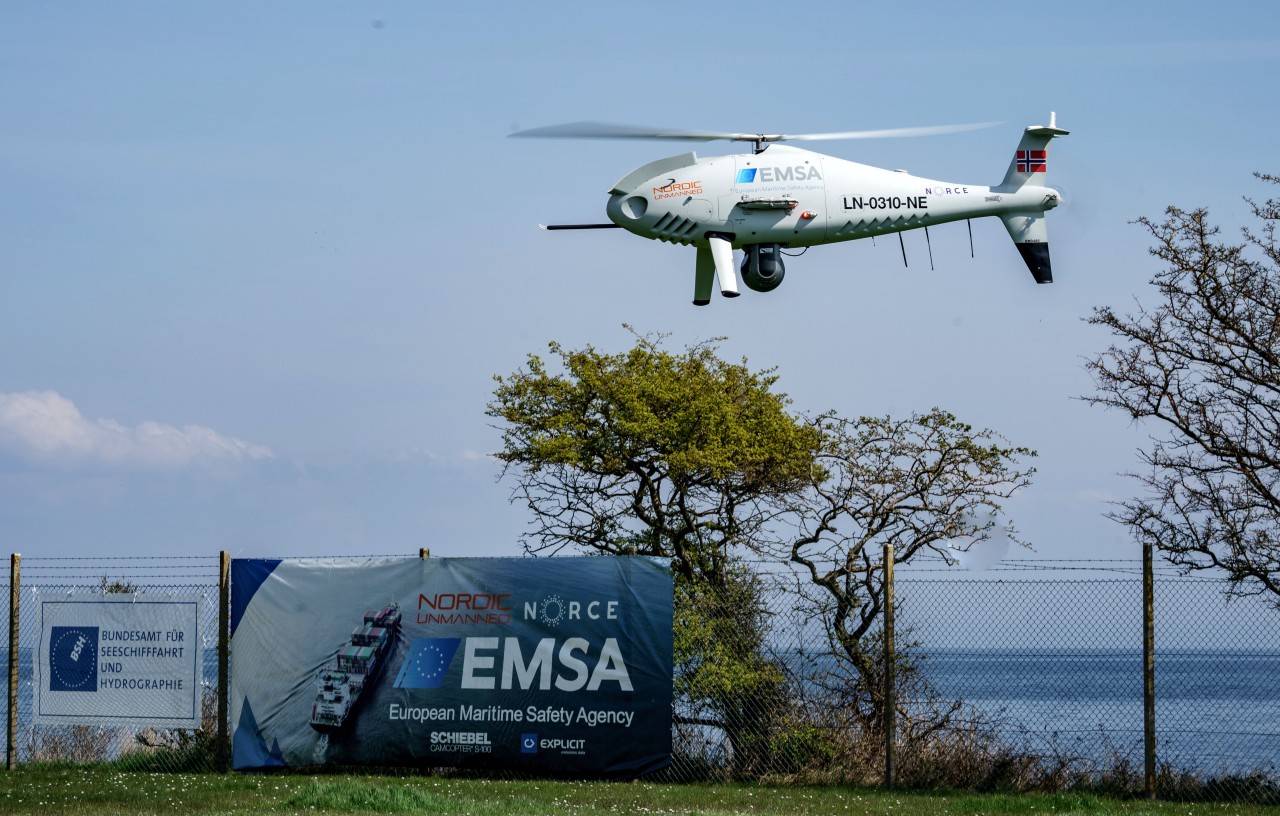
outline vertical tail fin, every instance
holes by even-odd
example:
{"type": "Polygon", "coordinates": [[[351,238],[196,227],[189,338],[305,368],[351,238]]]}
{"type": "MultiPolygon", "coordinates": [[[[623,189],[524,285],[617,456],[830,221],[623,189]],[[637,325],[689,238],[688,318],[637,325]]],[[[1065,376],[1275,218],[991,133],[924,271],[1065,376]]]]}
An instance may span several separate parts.
{"type": "MultiPolygon", "coordinates": [[[[1046,181],[1049,143],[1054,137],[1068,135],[1068,131],[1056,127],[1056,114],[1051,112],[1048,125],[1034,125],[1026,128],[1001,184],[991,189],[1003,193],[1013,193],[1025,187],[1045,187],[1046,181]]],[[[1005,226],[1036,282],[1040,284],[1052,283],[1052,274],[1044,212],[1057,204],[1056,192],[1040,208],[1013,212],[1002,216],[1005,226]]]]}
{"type": "Polygon", "coordinates": [[[1044,186],[1048,160],[1048,144],[1054,137],[1068,135],[1069,131],[1056,128],[1056,114],[1051,112],[1049,126],[1037,125],[1026,127],[1003,180],[994,190],[1001,192],[1014,192],[1025,185],[1044,186]]]}

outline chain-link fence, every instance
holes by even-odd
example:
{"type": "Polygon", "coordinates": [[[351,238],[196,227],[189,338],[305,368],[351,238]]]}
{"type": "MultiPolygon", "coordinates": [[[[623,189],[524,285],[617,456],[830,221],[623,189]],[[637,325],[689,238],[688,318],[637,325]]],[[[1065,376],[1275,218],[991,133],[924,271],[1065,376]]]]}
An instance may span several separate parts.
{"type": "MultiPolygon", "coordinates": [[[[865,597],[863,609],[835,609],[800,576],[776,565],[751,564],[714,587],[677,583],[672,779],[774,779],[879,785],[886,779],[886,712],[893,710],[894,781],[904,787],[1052,790],[1079,788],[1137,794],[1144,789],[1143,607],[1140,563],[1006,561],[988,572],[967,572],[939,564],[900,566],[895,580],[895,660],[885,663],[882,598],[865,597]],[[886,666],[894,668],[893,695],[887,695],[886,666]],[[871,624],[862,630],[850,623],[860,615],[871,624]]],[[[110,761],[124,768],[213,771],[216,767],[218,571],[217,558],[81,561],[31,558],[22,562],[15,761],[110,761]],[[122,592],[140,597],[201,596],[200,631],[204,718],[197,729],[33,724],[31,660],[40,624],[24,611],[40,597],[102,597],[122,592]]],[[[1155,688],[1157,792],[1166,797],[1280,803],[1280,613],[1266,597],[1226,598],[1224,582],[1203,575],[1186,577],[1165,569],[1155,575],[1155,688]]]]}
{"type": "MultiPolygon", "coordinates": [[[[922,672],[942,699],[963,701],[978,723],[1049,789],[1079,782],[1128,792],[1143,789],[1144,729],[1142,581],[1138,562],[1078,563],[1016,562],[984,576],[900,575],[897,585],[899,627],[916,646],[922,672]]],[[[1224,581],[1163,571],[1154,575],[1154,687],[1156,792],[1164,797],[1231,798],[1277,801],[1280,738],[1280,614],[1269,599],[1258,597],[1226,598],[1224,581]]]]}
{"type": "MultiPolygon", "coordinates": [[[[219,608],[219,561],[217,557],[178,557],[162,559],[118,558],[94,559],[25,558],[21,561],[17,652],[11,652],[6,638],[4,652],[6,666],[16,669],[16,716],[6,748],[9,765],[47,761],[110,762],[122,770],[169,771],[213,771],[217,769],[217,694],[221,681],[217,656],[219,608]],[[101,718],[84,722],[36,723],[34,658],[42,627],[37,611],[43,602],[119,601],[124,598],[139,603],[194,600],[198,616],[195,644],[177,646],[190,658],[200,679],[198,688],[186,690],[198,708],[196,728],[176,728],[134,723],[117,725],[101,718]]],[[[4,606],[5,633],[10,630],[10,606],[4,606]]],[[[11,593],[6,580],[5,597],[11,593]]]]}
{"type": "MultiPolygon", "coordinates": [[[[763,565],[752,583],[677,606],[675,765],[677,775],[729,778],[786,777],[799,780],[881,784],[886,774],[886,708],[894,709],[894,778],[901,787],[1042,790],[1083,789],[1140,796],[1145,789],[1142,565],[1137,561],[1093,562],[1012,561],[985,572],[899,566],[895,584],[895,702],[886,703],[882,616],[853,644],[837,635],[859,613],[822,604],[800,576],[763,565]]],[[[1206,576],[1183,576],[1167,569],[1155,573],[1155,793],[1163,797],[1280,803],[1280,613],[1267,597],[1226,597],[1226,583],[1206,576]]]]}

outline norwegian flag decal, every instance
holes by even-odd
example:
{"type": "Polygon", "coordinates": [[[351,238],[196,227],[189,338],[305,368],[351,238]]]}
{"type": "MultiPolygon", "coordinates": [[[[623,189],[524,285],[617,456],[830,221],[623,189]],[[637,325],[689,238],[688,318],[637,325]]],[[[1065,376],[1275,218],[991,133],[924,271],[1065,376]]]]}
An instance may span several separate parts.
{"type": "Polygon", "coordinates": [[[1017,168],[1018,172],[1025,172],[1029,173],[1040,172],[1045,172],[1047,168],[1047,151],[1043,150],[1017,150],[1016,154],[1017,168]]]}

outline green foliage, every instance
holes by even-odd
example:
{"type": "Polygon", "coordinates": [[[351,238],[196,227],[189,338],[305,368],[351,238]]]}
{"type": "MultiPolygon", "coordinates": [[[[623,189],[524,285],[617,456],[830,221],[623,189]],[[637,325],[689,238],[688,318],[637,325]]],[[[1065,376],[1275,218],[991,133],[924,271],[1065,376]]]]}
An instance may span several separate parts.
{"type": "Polygon", "coordinates": [[[432,776],[397,778],[356,775],[233,774],[229,775],[125,773],[99,766],[33,765],[0,775],[0,813],[41,815],[70,813],[79,816],[136,816],[140,814],[346,814],[469,813],[478,816],[540,816],[551,813],[596,814],[643,813],[720,814],[775,814],[890,813],[902,816],[993,814],[1152,814],[1156,816],[1207,816],[1225,813],[1263,816],[1275,810],[1260,806],[1108,799],[1077,792],[1053,795],[917,793],[842,786],[617,783],[538,780],[451,779],[432,776]]]}
{"type": "Polygon", "coordinates": [[[765,653],[764,638],[767,631],[767,610],[763,607],[761,580],[737,562],[724,571],[720,585],[713,587],[704,582],[677,578],[675,592],[675,619],[674,632],[675,692],[684,709],[696,713],[690,720],[722,728],[732,747],[732,775],[740,776],[759,775],[768,764],[771,732],[788,707],[785,671],[765,653]]]}
{"type": "Polygon", "coordinates": [[[841,750],[830,730],[809,724],[800,724],[778,729],[769,739],[769,752],[775,759],[770,769],[772,773],[792,774],[802,772],[820,772],[831,768],[840,756],[841,750]]]}
{"type": "Polygon", "coordinates": [[[403,813],[433,813],[448,812],[450,804],[456,804],[450,797],[416,786],[380,784],[364,779],[326,779],[310,779],[283,801],[283,805],[292,811],[299,812],[327,811],[346,812],[403,813]]]}
{"type": "Polygon", "coordinates": [[[792,415],[786,395],[775,393],[776,374],[721,360],[715,341],[698,343],[677,354],[662,348],[662,336],[638,336],[634,348],[619,354],[549,345],[557,366],[530,354],[525,369],[497,380],[488,415],[499,420],[504,442],[498,455],[536,519],[524,541],[527,551],[554,553],[566,548],[616,555],[644,554],[671,558],[677,582],[675,647],[677,668],[676,689],[689,724],[722,728],[731,745],[731,772],[744,775],[763,767],[792,721],[786,673],[762,648],[768,623],[757,580],[743,565],[747,555],[769,555],[794,565],[807,577],[800,599],[822,623],[847,683],[838,704],[853,709],[863,731],[879,727],[884,701],[873,628],[884,610],[882,545],[894,544],[898,563],[928,550],[950,559],[954,544],[982,540],[994,530],[1003,500],[1028,483],[1033,470],[1020,463],[1035,452],[1005,444],[995,432],[973,428],[941,409],[903,419],[792,415]]]}
{"type": "Polygon", "coordinates": [[[696,344],[677,354],[662,348],[662,337],[638,336],[636,345],[626,353],[606,354],[590,346],[577,351],[549,344],[560,371],[553,371],[539,356],[529,355],[525,369],[497,380],[488,415],[500,421],[504,440],[498,456],[518,482],[516,497],[525,501],[537,519],[524,544],[529,551],[557,551],[565,547],[611,554],[642,554],[672,558],[676,573],[717,582],[730,549],[754,547],[756,533],[777,513],[789,497],[810,482],[821,435],[787,410],[788,398],[773,391],[775,375],[721,360],[714,342],[696,344]]]}
{"type": "Polygon", "coordinates": [[[753,700],[773,693],[785,680],[783,672],[762,653],[765,611],[761,605],[756,578],[735,567],[721,587],[712,588],[703,583],[677,580],[675,593],[674,657],[676,693],[694,698],[753,700]]]}
{"type": "Polygon", "coordinates": [[[210,741],[199,740],[171,749],[163,749],[152,751],[137,751],[125,754],[107,764],[119,771],[157,773],[193,773],[210,772],[216,768],[215,748],[210,741]]]}
{"type": "Polygon", "coordinates": [[[740,487],[764,491],[789,490],[807,476],[816,437],[785,411],[786,397],[770,392],[777,378],[769,372],[754,372],[718,358],[715,345],[699,344],[678,355],[662,350],[658,340],[644,338],[628,352],[607,356],[591,346],[572,352],[553,342],[549,350],[559,358],[565,373],[553,375],[537,355],[528,356],[528,371],[497,379],[498,385],[489,413],[507,423],[500,460],[534,470],[562,464],[600,475],[619,475],[640,460],[658,465],[669,479],[681,483],[730,482],[740,487]]]}

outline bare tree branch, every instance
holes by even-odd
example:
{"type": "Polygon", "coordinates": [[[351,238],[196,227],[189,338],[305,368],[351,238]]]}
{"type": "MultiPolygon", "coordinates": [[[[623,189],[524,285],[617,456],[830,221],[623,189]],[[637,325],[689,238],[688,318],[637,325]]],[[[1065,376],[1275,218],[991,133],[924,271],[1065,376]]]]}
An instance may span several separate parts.
{"type": "MultiPolygon", "coordinates": [[[[1155,544],[1171,562],[1187,569],[1223,569],[1233,593],[1273,592],[1280,606],[1280,256],[1274,236],[1280,205],[1274,198],[1260,204],[1246,198],[1261,227],[1242,230],[1243,243],[1224,243],[1204,210],[1167,209],[1163,220],[1138,219],[1155,243],[1149,251],[1166,265],[1150,282],[1156,293],[1155,305],[1122,315],[1107,307],[1097,307],[1087,321],[1110,330],[1113,345],[1085,365],[1094,379],[1095,393],[1083,398],[1088,402],[1121,411],[1152,429],[1150,447],[1140,452],[1143,469],[1130,475],[1145,489],[1141,496],[1119,503],[1110,517],[1129,526],[1136,538],[1155,544]]],[[[1254,174],[1266,183],[1280,183],[1280,177],[1254,174]]]]}

